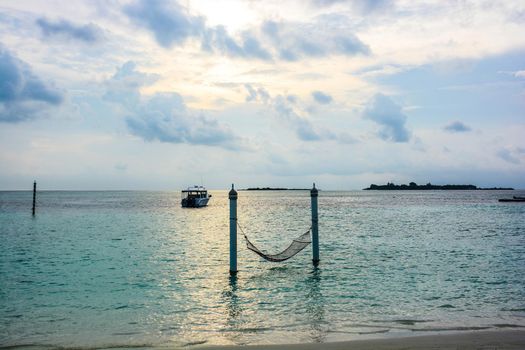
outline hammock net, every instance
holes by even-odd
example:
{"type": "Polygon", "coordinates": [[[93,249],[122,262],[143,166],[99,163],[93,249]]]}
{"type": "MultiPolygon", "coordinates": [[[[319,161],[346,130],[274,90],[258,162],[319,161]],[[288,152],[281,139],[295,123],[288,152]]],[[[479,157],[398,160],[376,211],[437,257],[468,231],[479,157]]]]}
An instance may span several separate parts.
{"type": "Polygon", "coordinates": [[[268,261],[275,262],[281,262],[290,259],[301,251],[307,246],[311,243],[310,233],[310,229],[298,237],[294,239],[290,245],[286,249],[279,253],[275,254],[268,254],[261,250],[256,247],[248,238],[240,226],[239,227],[246,241],[247,247],[249,249],[268,261]]]}

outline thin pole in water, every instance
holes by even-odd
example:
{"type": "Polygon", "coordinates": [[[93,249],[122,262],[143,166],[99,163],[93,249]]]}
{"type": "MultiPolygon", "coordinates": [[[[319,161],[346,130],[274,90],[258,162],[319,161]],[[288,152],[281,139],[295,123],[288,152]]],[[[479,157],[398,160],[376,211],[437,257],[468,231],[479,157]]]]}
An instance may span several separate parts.
{"type": "Polygon", "coordinates": [[[32,209],[32,213],[33,217],[35,215],[36,199],[36,188],[37,184],[35,180],[33,186],[33,200],[32,209]]]}
{"type": "Polygon", "coordinates": [[[313,263],[316,267],[320,261],[319,256],[319,249],[318,226],[318,191],[316,188],[314,182],[311,192],[311,204],[312,226],[312,243],[313,263]]]}
{"type": "Polygon", "coordinates": [[[230,207],[230,275],[235,275],[237,272],[237,192],[234,188],[234,186],[232,183],[232,188],[229,193],[230,207]]]}

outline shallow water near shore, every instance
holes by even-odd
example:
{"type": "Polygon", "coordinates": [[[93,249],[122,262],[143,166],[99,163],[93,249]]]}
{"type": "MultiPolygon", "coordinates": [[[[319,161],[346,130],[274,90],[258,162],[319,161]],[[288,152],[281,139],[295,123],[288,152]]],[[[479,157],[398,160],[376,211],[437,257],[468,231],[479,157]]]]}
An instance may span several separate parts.
{"type": "MultiPolygon", "coordinates": [[[[231,279],[228,272],[229,246],[228,191],[213,191],[209,207],[197,209],[181,209],[179,192],[76,192],[44,191],[38,193],[36,217],[31,217],[31,192],[0,192],[0,346],[5,347],[27,345],[82,348],[179,346],[197,344],[250,344],[312,342],[406,335],[440,331],[525,327],[525,205],[518,203],[498,203],[497,198],[525,196],[525,191],[379,191],[319,192],[320,266],[312,267],[310,246],[285,263],[267,263],[245,248],[243,237],[239,235],[239,274],[231,279]]],[[[269,252],[277,252],[310,227],[310,197],[308,191],[239,191],[238,210],[240,224],[253,243],[269,252]]]]}

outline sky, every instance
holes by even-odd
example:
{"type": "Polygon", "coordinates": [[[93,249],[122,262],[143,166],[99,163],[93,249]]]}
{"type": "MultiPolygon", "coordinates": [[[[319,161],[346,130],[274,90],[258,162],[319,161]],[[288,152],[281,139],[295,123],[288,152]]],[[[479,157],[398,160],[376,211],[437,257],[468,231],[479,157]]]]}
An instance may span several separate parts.
{"type": "Polygon", "coordinates": [[[233,182],[238,187],[310,187],[314,181],[320,189],[344,190],[361,189],[373,183],[463,184],[525,188],[525,1],[452,0],[405,1],[373,0],[193,0],[175,1],[155,0],[23,1],[1,0],[0,5],[0,190],[31,189],[35,179],[41,189],[84,190],[176,190],[200,183],[212,189],[227,189],[233,182]]]}

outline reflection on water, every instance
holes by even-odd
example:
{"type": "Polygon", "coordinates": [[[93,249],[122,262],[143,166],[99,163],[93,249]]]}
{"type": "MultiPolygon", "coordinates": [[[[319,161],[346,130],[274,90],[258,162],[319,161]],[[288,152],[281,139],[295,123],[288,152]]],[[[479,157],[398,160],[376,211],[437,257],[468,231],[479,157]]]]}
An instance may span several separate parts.
{"type": "Polygon", "coordinates": [[[229,282],[222,294],[223,302],[226,307],[227,312],[225,317],[226,323],[226,329],[227,331],[226,336],[230,341],[231,343],[236,344],[242,343],[241,337],[242,325],[242,315],[243,309],[237,292],[238,286],[238,279],[236,275],[229,275],[229,282]]]}
{"type": "Polygon", "coordinates": [[[264,289],[260,287],[254,288],[249,287],[260,283],[267,286],[273,281],[284,278],[288,275],[296,272],[285,266],[270,267],[258,275],[249,277],[245,280],[243,286],[239,287],[239,277],[236,275],[228,277],[228,282],[221,294],[221,302],[224,306],[225,313],[224,318],[225,325],[223,336],[232,344],[242,345],[252,343],[246,339],[257,339],[257,342],[264,342],[265,335],[276,329],[281,329],[286,332],[299,330],[304,327],[304,337],[294,338],[282,338],[289,341],[296,341],[321,342],[325,341],[327,332],[327,324],[324,317],[325,309],[321,287],[322,283],[321,269],[317,267],[311,267],[305,270],[296,281],[296,285],[284,287],[281,291],[275,289],[275,295],[260,292],[264,289]],[[282,292],[290,292],[292,288],[299,288],[304,291],[304,295],[299,299],[293,302],[294,305],[288,305],[288,316],[280,311],[274,304],[278,303],[277,299],[282,298],[282,292]],[[299,322],[288,324],[294,314],[300,318],[299,322]],[[256,314],[261,314],[264,318],[257,321],[256,314]],[[285,323],[280,324],[276,317],[280,317],[285,323]],[[268,300],[263,300],[263,295],[268,300]]]}
{"type": "Polygon", "coordinates": [[[223,297],[227,306],[228,312],[227,323],[234,328],[236,319],[241,315],[242,309],[239,304],[239,299],[237,293],[237,275],[230,275],[229,280],[228,289],[223,292],[223,297]]]}
{"type": "Polygon", "coordinates": [[[306,312],[311,331],[310,334],[311,341],[321,343],[326,339],[326,330],[324,327],[326,326],[324,314],[325,314],[324,299],[321,290],[321,281],[322,283],[321,270],[319,267],[315,266],[307,277],[305,282],[306,286],[306,312]]]}

